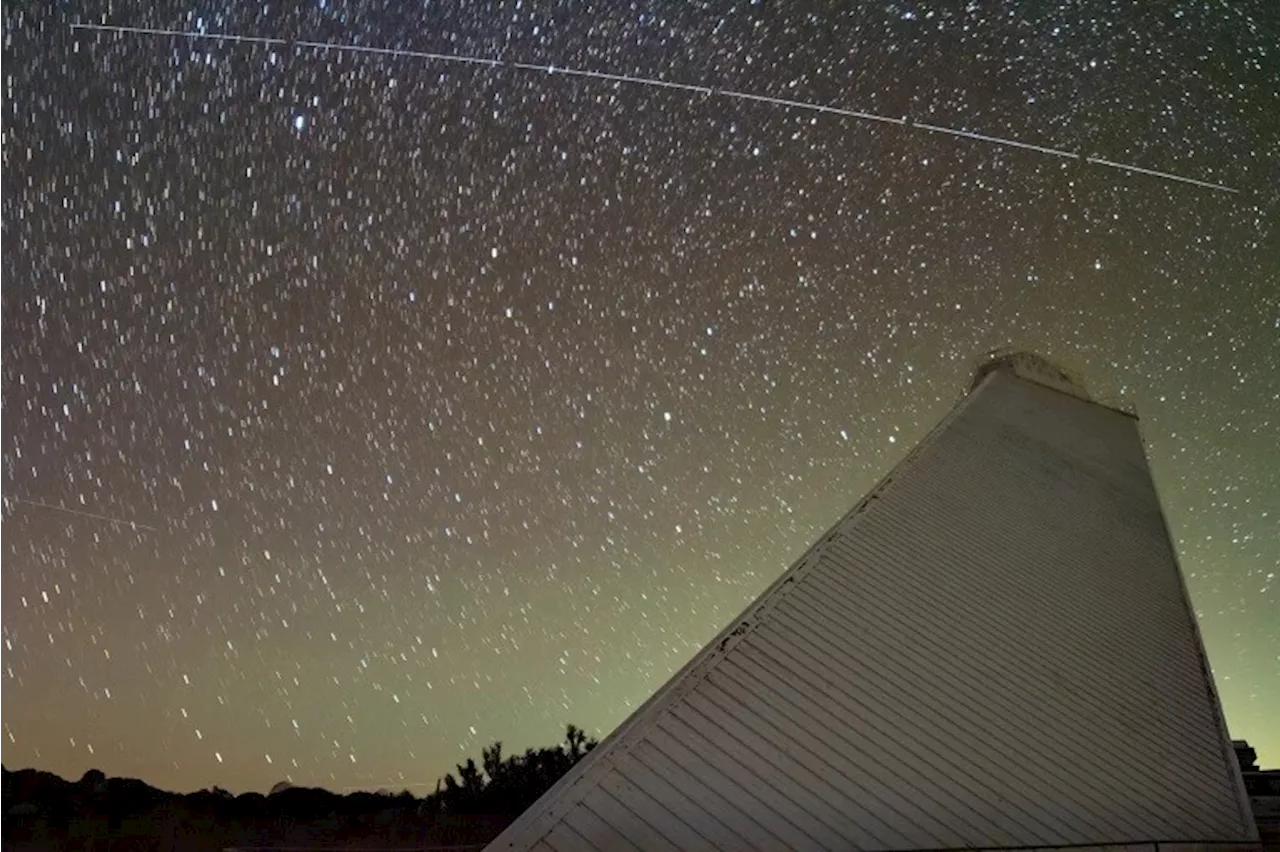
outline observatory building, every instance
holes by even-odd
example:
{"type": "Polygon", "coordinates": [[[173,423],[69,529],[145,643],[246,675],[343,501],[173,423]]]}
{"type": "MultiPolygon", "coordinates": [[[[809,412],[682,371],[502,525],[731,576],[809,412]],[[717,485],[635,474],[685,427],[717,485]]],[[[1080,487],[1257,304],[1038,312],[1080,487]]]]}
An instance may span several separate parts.
{"type": "Polygon", "coordinates": [[[968,394],[920,444],[750,606],[604,741],[488,846],[488,850],[993,850],[1108,847],[1113,852],[1257,849],[1258,837],[1191,607],[1148,467],[1136,417],[1092,400],[1079,382],[1041,357],[1011,351],[991,358],[977,371],[968,394]]]}

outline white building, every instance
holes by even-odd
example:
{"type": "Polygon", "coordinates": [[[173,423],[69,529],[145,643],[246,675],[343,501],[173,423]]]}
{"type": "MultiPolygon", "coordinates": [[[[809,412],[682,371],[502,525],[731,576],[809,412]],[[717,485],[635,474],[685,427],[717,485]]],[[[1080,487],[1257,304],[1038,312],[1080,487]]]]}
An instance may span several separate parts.
{"type": "Polygon", "coordinates": [[[949,850],[1142,845],[1144,849],[1256,848],[1257,834],[1134,416],[1094,402],[1068,376],[1035,355],[1012,354],[993,359],[978,372],[972,391],[897,467],[695,658],[487,848],[491,850],[949,850]]]}

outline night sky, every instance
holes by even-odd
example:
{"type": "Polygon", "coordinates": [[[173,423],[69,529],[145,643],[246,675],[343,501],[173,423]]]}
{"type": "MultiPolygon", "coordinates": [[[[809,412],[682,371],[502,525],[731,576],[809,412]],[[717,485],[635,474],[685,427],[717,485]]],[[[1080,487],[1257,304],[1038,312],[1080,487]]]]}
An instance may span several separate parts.
{"type": "Polygon", "coordinates": [[[3,287],[3,762],[77,777],[91,766],[173,789],[266,789],[276,782],[428,791],[452,765],[500,738],[509,752],[558,741],[568,721],[605,735],[838,518],[958,400],[979,354],[1006,343],[1040,350],[1081,371],[1098,396],[1136,406],[1233,734],[1253,741],[1264,763],[1280,764],[1280,317],[1280,12],[1270,0],[1247,3],[696,3],[312,3],[92,7],[86,12],[4,10],[3,287]],[[1056,146],[1240,188],[1235,195],[920,131],[672,90],[417,59],[70,31],[73,21],[224,32],[455,53],[622,73],[855,108],[1056,146]]]}

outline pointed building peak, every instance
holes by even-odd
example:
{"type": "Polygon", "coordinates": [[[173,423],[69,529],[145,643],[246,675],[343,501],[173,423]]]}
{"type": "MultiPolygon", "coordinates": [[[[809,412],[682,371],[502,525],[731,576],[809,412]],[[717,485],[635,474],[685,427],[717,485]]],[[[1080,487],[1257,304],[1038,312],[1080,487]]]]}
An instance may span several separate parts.
{"type": "Polygon", "coordinates": [[[987,354],[975,371],[970,386],[970,391],[975,390],[992,372],[1004,372],[1018,378],[1057,390],[1087,401],[1093,401],[1083,381],[1075,372],[1048,358],[1028,350],[1007,347],[994,350],[987,354]]]}

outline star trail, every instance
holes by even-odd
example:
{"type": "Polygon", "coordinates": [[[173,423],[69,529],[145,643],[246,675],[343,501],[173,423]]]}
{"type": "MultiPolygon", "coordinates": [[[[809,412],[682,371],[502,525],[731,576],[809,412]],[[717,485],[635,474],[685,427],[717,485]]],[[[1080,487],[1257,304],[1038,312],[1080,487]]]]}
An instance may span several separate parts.
{"type": "Polygon", "coordinates": [[[783,570],[952,407],[981,352],[1006,344],[1038,350],[1071,365],[1100,397],[1136,407],[1231,729],[1272,765],[1280,758],[1273,708],[1280,703],[1280,245],[1275,226],[1280,175],[1279,21],[1268,4],[1181,3],[1150,10],[1095,3],[657,4],[314,2],[4,11],[3,244],[3,762],[77,777],[90,767],[174,789],[264,790],[284,779],[336,789],[422,787],[496,739],[511,752],[558,741],[568,721],[604,736],[783,570]]]}

